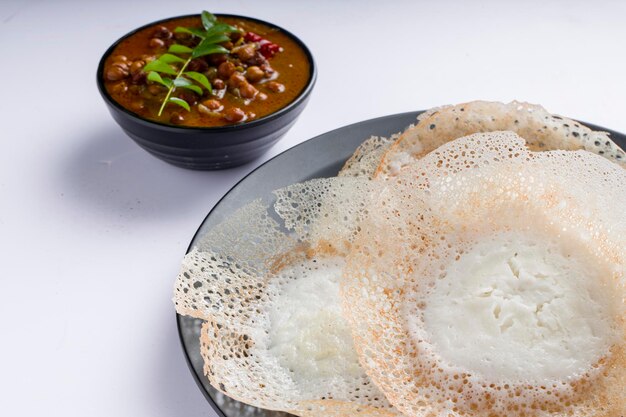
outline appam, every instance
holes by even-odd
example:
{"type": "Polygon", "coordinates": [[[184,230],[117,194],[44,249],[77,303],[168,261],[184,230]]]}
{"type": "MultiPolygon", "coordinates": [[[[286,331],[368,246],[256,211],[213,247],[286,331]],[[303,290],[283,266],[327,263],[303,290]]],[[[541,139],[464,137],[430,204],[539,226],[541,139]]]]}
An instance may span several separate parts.
{"type": "Polygon", "coordinates": [[[342,177],[346,176],[351,177],[364,177],[371,180],[374,176],[383,156],[400,136],[400,133],[396,133],[387,138],[382,136],[372,136],[359,145],[352,155],[344,164],[337,176],[342,177]]]}
{"type": "Polygon", "coordinates": [[[626,217],[622,209],[626,204],[626,172],[617,164],[586,151],[530,151],[524,140],[511,131],[476,134],[447,143],[405,168],[397,177],[377,182],[380,187],[369,209],[369,217],[362,222],[345,267],[341,294],[361,363],[374,382],[400,412],[408,416],[623,416],[626,411],[625,341],[626,217]]]}
{"type": "MultiPolygon", "coordinates": [[[[355,224],[359,223],[361,209],[352,212],[349,216],[350,220],[344,222],[343,226],[337,228],[333,227],[335,220],[333,216],[341,215],[324,204],[318,209],[319,200],[314,203],[308,198],[304,198],[304,206],[316,212],[313,222],[308,215],[304,216],[304,223],[297,220],[300,215],[298,207],[303,201],[291,201],[292,194],[282,208],[274,209],[262,208],[265,214],[258,218],[246,215],[240,217],[234,224],[239,224],[239,228],[249,220],[264,222],[267,217],[277,220],[281,230],[285,228],[299,228],[299,232],[293,232],[312,243],[316,239],[323,242],[326,235],[326,244],[331,242],[332,251],[342,251],[348,249],[350,244],[340,243],[351,240],[345,238],[346,233],[352,233],[355,224]],[[292,213],[280,218],[276,218],[279,210],[292,213]],[[330,238],[334,232],[336,238],[330,238]]],[[[221,233],[223,245],[217,241],[208,238],[205,245],[201,245],[200,251],[208,253],[216,252],[223,253],[224,247],[239,248],[232,251],[237,253],[238,259],[248,259],[249,255],[256,259],[266,257],[273,259],[271,263],[275,263],[278,258],[275,254],[302,250],[295,245],[285,244],[290,239],[283,239],[283,235],[279,234],[280,238],[273,243],[281,242],[285,245],[266,252],[268,246],[264,244],[262,239],[254,238],[254,233],[249,233],[239,237],[229,231],[227,226],[221,233]],[[249,241],[256,241],[255,245],[247,245],[249,241]],[[207,243],[212,240],[211,244],[207,243]]],[[[382,138],[374,137],[370,141],[366,141],[346,164],[340,175],[372,178],[379,162],[380,156],[394,143],[394,138],[382,138]]],[[[380,408],[363,406],[363,402],[339,401],[327,398],[311,401],[316,404],[306,409],[300,406],[310,399],[304,398],[296,407],[300,407],[301,414],[309,412],[340,413],[334,415],[378,415],[382,412],[380,408]]],[[[203,327],[203,345],[206,339],[219,339],[228,340],[229,336],[222,337],[224,333],[216,333],[215,329],[219,330],[220,325],[209,318],[203,327]]],[[[191,314],[200,314],[196,306],[190,304],[186,306],[181,305],[181,311],[189,307],[191,314]]],[[[292,259],[291,263],[278,262],[286,268],[295,265],[292,257],[288,257],[292,259]]],[[[296,192],[295,200],[303,200],[296,192]]],[[[315,252],[307,251],[308,255],[304,255],[303,259],[315,252]]],[[[330,258],[321,257],[322,263],[330,258]]],[[[208,347],[203,346],[204,351],[208,351],[208,347]]],[[[225,364],[232,363],[224,359],[225,364]]],[[[236,231],[236,227],[229,230],[236,231]]],[[[227,395],[233,395],[232,391],[227,395]]],[[[252,230],[248,227],[243,229],[252,230]]],[[[254,224],[249,224],[254,228],[254,224]]],[[[294,406],[293,402],[290,406],[294,406]]]]}
{"type": "Polygon", "coordinates": [[[342,315],[339,293],[339,281],[346,254],[369,186],[368,182],[352,178],[314,180],[277,190],[272,204],[257,200],[240,209],[204,237],[198,246],[185,257],[175,288],[175,301],[178,312],[204,320],[200,338],[205,374],[216,389],[234,399],[258,407],[300,415],[361,416],[390,416],[395,414],[386,399],[359,365],[348,325],[342,315]],[[327,219],[328,229],[310,227],[319,223],[320,218],[327,219]]]}
{"type": "Polygon", "coordinates": [[[472,102],[434,108],[418,116],[418,123],[406,129],[382,156],[374,176],[388,177],[398,174],[401,169],[445,143],[455,139],[475,133],[498,131],[513,131],[524,139],[532,151],[557,150],[576,150],[583,149],[603,156],[626,168],[626,155],[612,140],[608,133],[594,131],[573,120],[549,113],[542,106],[516,101],[505,103],[482,101],[472,102]]]}

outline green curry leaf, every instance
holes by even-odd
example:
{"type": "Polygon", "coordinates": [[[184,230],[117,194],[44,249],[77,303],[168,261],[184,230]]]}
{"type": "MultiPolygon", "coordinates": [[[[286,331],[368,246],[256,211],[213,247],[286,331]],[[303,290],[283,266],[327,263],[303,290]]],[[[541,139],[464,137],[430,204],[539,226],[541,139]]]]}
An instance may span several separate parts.
{"type": "Polygon", "coordinates": [[[174,44],[169,47],[168,51],[169,53],[180,54],[192,53],[193,49],[186,46],[177,44],[174,44]]]}
{"type": "Polygon", "coordinates": [[[211,13],[207,11],[203,11],[201,15],[201,18],[203,26],[206,30],[210,29],[216,22],[217,20],[215,16],[211,13]]]}
{"type": "Polygon", "coordinates": [[[191,81],[183,77],[179,77],[175,79],[174,78],[173,82],[176,87],[179,87],[188,89],[195,92],[201,96],[202,96],[203,92],[203,91],[200,87],[196,85],[191,81]]]}
{"type": "Polygon", "coordinates": [[[176,63],[185,63],[185,60],[175,55],[173,55],[169,53],[165,53],[159,57],[159,61],[163,62],[167,64],[176,63]]]}
{"type": "Polygon", "coordinates": [[[186,71],[187,67],[193,59],[213,54],[227,54],[231,52],[220,44],[230,41],[229,33],[240,31],[235,27],[219,21],[214,15],[207,11],[201,13],[202,28],[177,27],[173,32],[191,34],[201,40],[194,48],[176,43],[170,45],[167,52],[145,66],[144,71],[148,72],[148,80],[166,86],[168,90],[157,115],[161,116],[166,105],[172,103],[190,111],[190,107],[187,102],[172,95],[177,88],[182,88],[190,90],[202,96],[205,90],[212,94],[212,85],[204,74],[194,71],[186,71]],[[173,80],[167,77],[163,77],[159,74],[166,74],[175,76],[173,80]],[[181,53],[187,58],[180,58],[181,53]]]}
{"type": "Polygon", "coordinates": [[[225,54],[229,53],[229,50],[220,45],[212,44],[208,44],[203,47],[197,46],[192,53],[192,58],[196,58],[207,55],[214,54],[218,53],[225,54]]]}
{"type": "Polygon", "coordinates": [[[203,92],[203,91],[199,86],[191,84],[192,85],[181,86],[181,88],[189,89],[190,90],[196,93],[200,96],[202,96],[203,92]]]}
{"type": "Polygon", "coordinates": [[[154,71],[150,71],[147,76],[147,79],[153,82],[159,83],[160,84],[168,88],[172,86],[172,80],[168,78],[162,78],[158,73],[154,71]]]}
{"type": "Polygon", "coordinates": [[[195,81],[205,88],[207,90],[212,93],[212,87],[207,77],[203,74],[198,72],[192,71],[188,71],[184,73],[185,76],[195,81]]]}
{"type": "Polygon", "coordinates": [[[154,71],[167,74],[173,75],[177,75],[177,71],[172,67],[165,62],[164,62],[159,59],[150,62],[142,69],[145,71],[154,71]]]}
{"type": "Polygon", "coordinates": [[[208,37],[212,36],[216,34],[225,34],[240,31],[236,27],[229,25],[225,23],[218,23],[209,29],[208,28],[204,34],[204,37],[208,37]]]}
{"type": "Polygon", "coordinates": [[[192,28],[179,27],[175,28],[174,32],[179,33],[187,33],[198,37],[202,39],[205,37],[205,31],[202,30],[197,28],[192,28]]]}
{"type": "Polygon", "coordinates": [[[216,44],[229,41],[230,39],[227,35],[219,33],[218,34],[214,34],[204,38],[198,46],[202,45],[202,44],[206,45],[211,44],[216,44]]]}
{"type": "Polygon", "coordinates": [[[171,97],[166,101],[168,102],[176,104],[181,107],[187,110],[188,111],[190,111],[190,107],[188,103],[184,100],[176,97],[171,97]]]}

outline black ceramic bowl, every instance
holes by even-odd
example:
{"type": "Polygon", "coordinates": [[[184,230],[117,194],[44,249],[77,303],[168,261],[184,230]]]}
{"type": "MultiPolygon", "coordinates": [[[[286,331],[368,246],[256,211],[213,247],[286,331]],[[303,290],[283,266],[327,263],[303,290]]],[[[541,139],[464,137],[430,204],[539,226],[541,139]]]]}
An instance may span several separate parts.
{"type": "Polygon", "coordinates": [[[198,16],[194,15],[179,16],[156,21],[143,26],[125,35],[108,48],[101,59],[97,71],[97,86],[112,116],[124,131],[140,146],[158,158],[171,164],[188,169],[211,170],[234,167],[251,161],[265,153],[295,122],[307,103],[316,80],[317,72],[314,60],[311,53],[305,44],[293,34],[271,23],[249,17],[224,14],[218,14],[215,16],[240,18],[261,23],[277,29],[293,39],[304,52],[310,62],[310,72],[308,81],[302,92],[287,106],[269,115],[249,122],[219,127],[195,127],[175,126],[148,120],[126,109],[112,99],[106,90],[103,79],[104,64],[106,59],[120,42],[144,28],[178,18],[198,16]]]}

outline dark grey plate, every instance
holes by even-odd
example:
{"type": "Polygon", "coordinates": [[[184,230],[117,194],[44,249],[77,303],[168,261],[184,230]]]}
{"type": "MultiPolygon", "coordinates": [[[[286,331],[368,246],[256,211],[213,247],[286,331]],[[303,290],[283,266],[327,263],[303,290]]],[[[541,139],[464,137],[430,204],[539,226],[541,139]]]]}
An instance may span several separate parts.
{"type": "MultiPolygon", "coordinates": [[[[409,112],[364,121],[328,132],[300,144],[286,151],[263,164],[243,179],[224,196],[209,213],[196,233],[188,249],[194,246],[199,238],[218,224],[235,210],[257,198],[268,199],[273,190],[295,183],[314,178],[335,176],[342,166],[361,142],[373,135],[388,136],[403,129],[414,122],[419,112],[409,112]]],[[[203,361],[200,354],[199,336],[201,320],[176,315],[181,343],[190,369],[198,385],[216,413],[221,417],[269,417],[286,416],[287,414],[263,410],[234,401],[216,391],[209,383],[203,372],[203,361]]],[[[626,145],[626,135],[591,124],[583,123],[593,129],[609,132],[613,140],[624,149],[626,145]]]]}

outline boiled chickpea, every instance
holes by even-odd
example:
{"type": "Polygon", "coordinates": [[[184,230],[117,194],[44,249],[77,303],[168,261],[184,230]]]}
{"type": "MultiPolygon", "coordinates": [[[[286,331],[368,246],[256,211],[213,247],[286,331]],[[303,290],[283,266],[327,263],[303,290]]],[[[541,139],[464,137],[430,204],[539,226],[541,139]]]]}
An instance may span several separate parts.
{"type": "Polygon", "coordinates": [[[217,76],[217,69],[214,67],[210,67],[205,73],[206,77],[211,81],[214,80],[217,76]]]}
{"type": "Polygon", "coordinates": [[[269,77],[276,72],[275,71],[269,64],[270,63],[267,63],[260,65],[260,69],[264,71],[266,76],[267,77],[269,77]]]}
{"type": "Polygon", "coordinates": [[[149,46],[153,48],[160,48],[164,47],[165,44],[163,40],[158,38],[151,38],[149,42],[149,46]]]}
{"type": "Polygon", "coordinates": [[[285,86],[282,84],[274,81],[270,81],[267,85],[270,90],[276,93],[281,93],[285,91],[285,86]]]}
{"type": "Polygon", "coordinates": [[[110,66],[114,67],[118,67],[127,72],[129,71],[129,62],[115,62],[110,66]]]}
{"type": "Polygon", "coordinates": [[[182,40],[186,40],[190,39],[192,35],[188,33],[184,32],[175,32],[173,35],[175,39],[180,41],[182,40]]]}
{"type": "Polygon", "coordinates": [[[130,67],[130,73],[134,75],[135,74],[143,70],[144,65],[145,67],[145,62],[141,60],[137,60],[132,63],[130,67]]]}
{"type": "Polygon", "coordinates": [[[265,74],[258,66],[250,66],[246,71],[246,77],[251,83],[255,83],[259,81],[264,78],[265,74]]]}
{"type": "Polygon", "coordinates": [[[198,112],[202,114],[209,115],[213,115],[214,113],[208,108],[202,104],[198,104],[197,107],[198,112]]]}
{"type": "Polygon", "coordinates": [[[160,26],[155,29],[155,30],[153,34],[153,37],[165,40],[171,39],[173,36],[172,32],[166,27],[164,26],[160,26]]]}
{"type": "Polygon", "coordinates": [[[198,72],[202,72],[206,71],[209,67],[207,63],[204,59],[200,58],[190,61],[190,62],[188,66],[188,70],[198,72]]]}
{"type": "Polygon", "coordinates": [[[245,116],[245,112],[241,109],[237,107],[231,107],[233,108],[228,108],[224,113],[224,117],[227,121],[232,122],[238,122],[243,120],[245,116]]]}
{"type": "Polygon", "coordinates": [[[195,105],[198,101],[198,96],[193,92],[189,90],[181,90],[178,97],[184,100],[190,105],[195,105]]]}
{"type": "Polygon", "coordinates": [[[202,104],[208,108],[209,110],[216,111],[221,108],[222,108],[222,104],[217,100],[213,99],[208,99],[210,100],[205,100],[202,104]]]}
{"type": "Polygon", "coordinates": [[[251,59],[255,56],[255,49],[253,45],[247,45],[237,50],[237,55],[243,62],[247,61],[251,59]]]}
{"type": "Polygon", "coordinates": [[[232,62],[228,61],[224,61],[226,62],[221,63],[218,68],[218,74],[221,78],[225,79],[230,77],[235,71],[235,66],[232,62]]]}
{"type": "Polygon", "coordinates": [[[147,79],[147,73],[143,71],[139,71],[131,76],[132,83],[137,84],[142,84],[146,83],[147,79]]]}
{"type": "Polygon", "coordinates": [[[214,89],[221,90],[225,88],[225,84],[223,80],[218,78],[215,78],[212,82],[212,86],[214,89]]]}
{"type": "Polygon", "coordinates": [[[256,88],[249,83],[245,82],[241,84],[239,88],[241,97],[246,98],[248,99],[253,98],[257,95],[258,91],[256,88]]]}
{"type": "Polygon", "coordinates": [[[214,66],[219,66],[219,65],[227,60],[227,55],[225,54],[212,54],[207,56],[207,58],[210,64],[214,66]]]}
{"type": "Polygon", "coordinates": [[[117,55],[113,57],[112,60],[113,63],[124,63],[128,61],[128,59],[126,56],[122,55],[117,55]]]}
{"type": "Polygon", "coordinates": [[[234,73],[229,77],[228,81],[228,85],[232,88],[237,88],[244,83],[247,83],[244,76],[240,73],[234,73]]]}
{"type": "Polygon", "coordinates": [[[128,76],[129,75],[128,70],[126,70],[119,66],[112,66],[107,70],[106,75],[106,79],[110,81],[117,81],[122,79],[128,76]]]}

